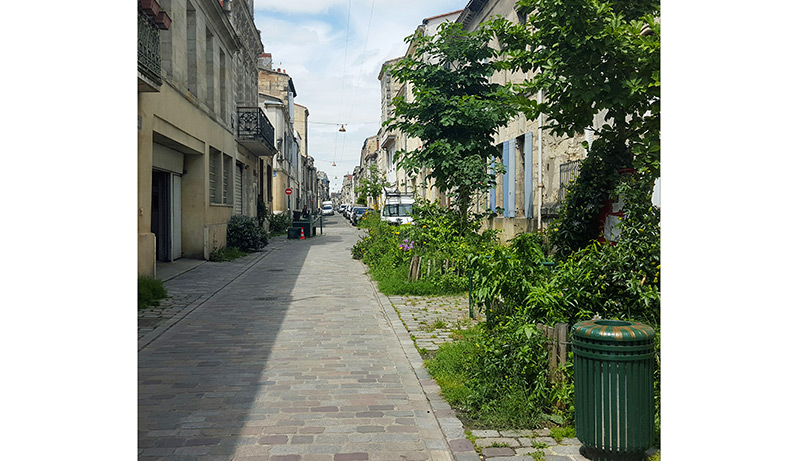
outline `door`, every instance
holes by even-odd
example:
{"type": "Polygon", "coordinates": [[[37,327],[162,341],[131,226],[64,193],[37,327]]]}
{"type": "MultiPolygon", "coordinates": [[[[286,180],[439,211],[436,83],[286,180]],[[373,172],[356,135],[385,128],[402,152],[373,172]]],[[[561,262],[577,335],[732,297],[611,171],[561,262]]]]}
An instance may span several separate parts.
{"type": "Polygon", "coordinates": [[[160,261],[169,261],[171,256],[170,247],[170,243],[171,234],[170,229],[171,223],[169,210],[170,208],[170,174],[168,173],[154,170],[152,174],[151,228],[151,232],[156,236],[156,258],[160,261]]]}
{"type": "Polygon", "coordinates": [[[181,216],[182,212],[181,201],[181,176],[172,174],[171,177],[171,205],[170,209],[171,221],[171,239],[170,243],[171,251],[170,260],[180,259],[182,255],[181,234],[182,229],[181,216]]]}

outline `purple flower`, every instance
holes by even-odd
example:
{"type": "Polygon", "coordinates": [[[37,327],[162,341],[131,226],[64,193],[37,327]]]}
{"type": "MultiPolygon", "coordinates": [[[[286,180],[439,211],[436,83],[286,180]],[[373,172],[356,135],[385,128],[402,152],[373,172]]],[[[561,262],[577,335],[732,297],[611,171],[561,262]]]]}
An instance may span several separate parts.
{"type": "Polygon", "coordinates": [[[413,249],[414,240],[409,242],[408,238],[403,240],[404,243],[400,244],[399,248],[407,252],[413,249]]]}

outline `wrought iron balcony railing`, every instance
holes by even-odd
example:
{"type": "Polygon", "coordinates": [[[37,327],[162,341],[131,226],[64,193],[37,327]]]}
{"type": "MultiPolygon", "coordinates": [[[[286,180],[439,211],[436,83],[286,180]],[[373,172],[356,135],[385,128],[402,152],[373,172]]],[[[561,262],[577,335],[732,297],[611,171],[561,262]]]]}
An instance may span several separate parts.
{"type": "Polygon", "coordinates": [[[258,155],[273,155],[277,153],[274,147],[274,128],[262,110],[258,107],[237,107],[238,118],[237,129],[237,138],[239,142],[243,144],[250,150],[258,155]]]}
{"type": "Polygon", "coordinates": [[[138,16],[138,68],[140,73],[155,84],[160,86],[162,84],[159,28],[156,24],[154,19],[139,9],[138,16]]]}

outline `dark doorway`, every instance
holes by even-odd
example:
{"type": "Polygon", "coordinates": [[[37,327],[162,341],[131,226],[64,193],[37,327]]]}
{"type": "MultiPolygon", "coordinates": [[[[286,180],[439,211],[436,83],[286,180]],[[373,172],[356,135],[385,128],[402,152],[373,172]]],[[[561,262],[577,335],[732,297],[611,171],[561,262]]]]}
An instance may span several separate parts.
{"type": "Polygon", "coordinates": [[[169,191],[170,183],[170,174],[166,172],[153,171],[152,182],[151,227],[151,231],[156,237],[156,258],[160,261],[170,261],[170,247],[169,242],[171,233],[170,224],[170,195],[169,191]]]}

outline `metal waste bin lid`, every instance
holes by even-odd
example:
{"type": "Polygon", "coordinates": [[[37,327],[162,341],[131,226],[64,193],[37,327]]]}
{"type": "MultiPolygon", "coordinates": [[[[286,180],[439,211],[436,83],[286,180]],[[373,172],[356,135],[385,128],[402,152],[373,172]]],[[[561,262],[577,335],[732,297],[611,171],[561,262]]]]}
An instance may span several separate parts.
{"type": "Polygon", "coordinates": [[[653,340],[656,335],[653,328],[645,324],[633,321],[611,320],[589,320],[576,323],[572,329],[573,336],[579,338],[584,338],[599,341],[606,341],[621,342],[653,340]]]}

